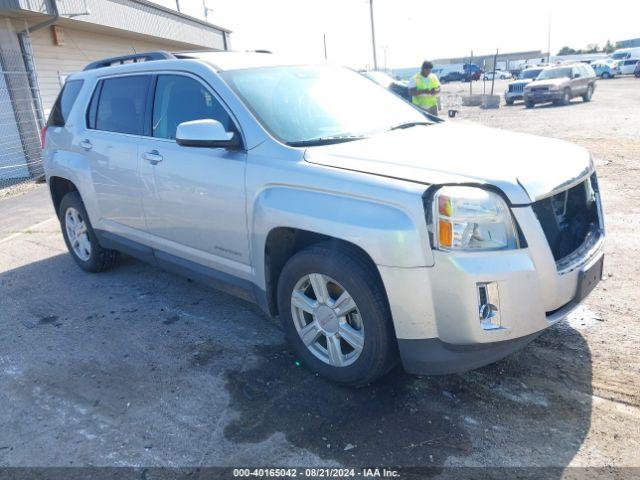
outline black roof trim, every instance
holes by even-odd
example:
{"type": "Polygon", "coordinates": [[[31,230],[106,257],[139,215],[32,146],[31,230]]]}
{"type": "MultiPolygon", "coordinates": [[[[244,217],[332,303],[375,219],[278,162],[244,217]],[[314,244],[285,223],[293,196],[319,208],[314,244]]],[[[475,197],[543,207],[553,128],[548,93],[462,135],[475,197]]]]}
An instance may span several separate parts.
{"type": "Polygon", "coordinates": [[[174,59],[177,57],[167,51],[151,51],[153,52],[136,53],[136,54],[114,57],[107,58],[92,62],[85,67],[84,71],[108,67],[114,65],[129,63],[135,63],[147,61],[174,59]]]}

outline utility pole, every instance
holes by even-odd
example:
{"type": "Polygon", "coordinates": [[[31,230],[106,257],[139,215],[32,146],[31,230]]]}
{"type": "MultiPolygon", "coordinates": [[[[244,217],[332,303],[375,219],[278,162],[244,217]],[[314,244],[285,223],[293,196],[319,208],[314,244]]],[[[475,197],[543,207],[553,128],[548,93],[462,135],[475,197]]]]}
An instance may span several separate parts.
{"type": "Polygon", "coordinates": [[[176,0],[176,8],[178,12],[182,11],[180,9],[180,0],[176,0]]]}
{"type": "Polygon", "coordinates": [[[373,0],[369,0],[370,6],[370,18],[371,24],[372,42],[373,54],[374,70],[378,70],[376,47],[375,32],[374,21],[373,0]]]}
{"type": "Polygon", "coordinates": [[[326,34],[323,34],[324,52],[325,61],[327,61],[328,57],[327,56],[327,49],[326,38],[326,34]]]}
{"type": "Polygon", "coordinates": [[[547,64],[550,65],[551,47],[551,11],[549,11],[548,20],[548,51],[547,64]]]}
{"type": "Polygon", "coordinates": [[[208,21],[209,12],[211,12],[214,10],[207,6],[207,0],[202,0],[204,12],[205,21],[209,22],[208,21]]]}

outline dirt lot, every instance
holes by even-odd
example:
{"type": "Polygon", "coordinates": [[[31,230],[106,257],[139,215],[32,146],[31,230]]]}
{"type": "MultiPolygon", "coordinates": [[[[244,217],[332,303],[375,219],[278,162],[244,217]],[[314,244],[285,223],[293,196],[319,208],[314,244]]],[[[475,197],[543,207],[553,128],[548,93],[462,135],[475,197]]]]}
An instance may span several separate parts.
{"type": "MultiPolygon", "coordinates": [[[[454,119],[565,139],[589,147],[596,160],[603,192],[607,225],[606,278],[579,311],[538,338],[527,348],[494,365],[462,375],[425,378],[411,377],[397,370],[373,387],[353,391],[336,387],[305,371],[287,349],[280,329],[252,305],[130,259],[111,272],[93,276],[80,271],[67,254],[43,186],[0,201],[0,466],[155,466],[250,465],[254,466],[313,465],[506,466],[640,466],[640,333],[640,80],[626,78],[599,82],[592,103],[575,100],[568,107],[539,107],[528,111],[520,104],[495,110],[465,109],[454,119]]],[[[477,161],[502,147],[492,145],[478,151],[477,161]]],[[[447,84],[448,92],[468,89],[468,84],[447,84]]],[[[504,91],[504,82],[498,82],[497,91],[504,91]]]]}

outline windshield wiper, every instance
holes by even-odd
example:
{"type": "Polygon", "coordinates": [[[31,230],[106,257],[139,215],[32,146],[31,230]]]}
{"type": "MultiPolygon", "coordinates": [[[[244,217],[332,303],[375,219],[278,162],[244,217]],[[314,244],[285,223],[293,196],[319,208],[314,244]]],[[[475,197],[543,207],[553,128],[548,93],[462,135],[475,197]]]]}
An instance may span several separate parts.
{"type": "Polygon", "coordinates": [[[332,144],[341,143],[363,139],[368,137],[361,135],[335,135],[337,136],[319,137],[317,138],[299,141],[293,141],[285,143],[289,146],[298,147],[319,146],[332,144]]]}
{"type": "Polygon", "coordinates": [[[432,125],[432,122],[414,121],[410,121],[412,122],[404,122],[396,125],[390,128],[389,131],[393,130],[410,128],[415,126],[426,125],[432,125]]]}

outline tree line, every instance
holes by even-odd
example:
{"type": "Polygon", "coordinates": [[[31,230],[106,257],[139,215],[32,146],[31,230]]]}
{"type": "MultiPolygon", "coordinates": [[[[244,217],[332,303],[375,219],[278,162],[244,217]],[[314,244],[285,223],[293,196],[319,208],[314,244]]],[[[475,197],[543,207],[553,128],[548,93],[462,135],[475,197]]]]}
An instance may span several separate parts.
{"type": "Polygon", "coordinates": [[[597,53],[611,53],[617,49],[621,48],[620,42],[613,43],[609,40],[607,40],[606,44],[601,47],[597,44],[588,44],[585,49],[576,49],[566,46],[562,47],[559,51],[557,55],[561,56],[562,55],[586,54],[597,53]]]}

